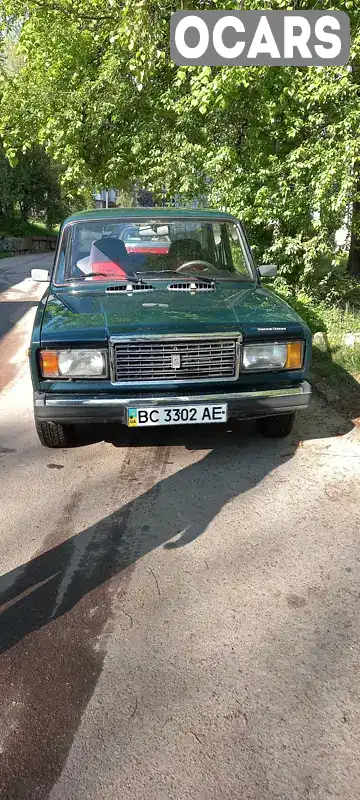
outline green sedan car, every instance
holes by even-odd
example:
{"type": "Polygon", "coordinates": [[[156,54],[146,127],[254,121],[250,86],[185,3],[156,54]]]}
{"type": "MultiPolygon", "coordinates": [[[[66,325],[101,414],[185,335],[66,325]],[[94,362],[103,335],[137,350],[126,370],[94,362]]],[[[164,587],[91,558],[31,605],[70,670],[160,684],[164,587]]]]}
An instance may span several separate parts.
{"type": "Polygon", "coordinates": [[[261,284],[261,279],[276,275],[275,265],[256,266],[241,222],[226,212],[169,208],[131,208],[82,212],[68,218],[62,223],[52,273],[37,269],[32,272],[33,279],[47,281],[47,288],[37,309],[30,350],[36,428],[42,445],[53,448],[69,446],[77,424],[117,422],[132,427],[187,424],[225,423],[229,418],[255,418],[264,436],[286,436],[292,429],[295,411],[307,408],[312,390],[307,380],[311,357],[311,336],[308,327],[292,308],[261,284]]]}

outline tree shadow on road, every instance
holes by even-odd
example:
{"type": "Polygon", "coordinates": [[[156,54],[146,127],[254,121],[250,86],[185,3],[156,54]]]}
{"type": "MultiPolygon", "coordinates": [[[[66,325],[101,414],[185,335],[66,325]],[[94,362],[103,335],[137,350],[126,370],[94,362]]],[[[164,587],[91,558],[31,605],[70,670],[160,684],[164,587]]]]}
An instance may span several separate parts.
{"type": "MultiPolygon", "coordinates": [[[[156,480],[156,475],[166,468],[164,462],[169,448],[155,448],[154,462],[146,466],[152,485],[137,497],[89,527],[73,535],[72,508],[66,511],[60,535],[66,540],[0,578],[0,653],[12,646],[28,634],[67,612],[85,595],[137,561],[150,551],[162,545],[171,550],[188,545],[204,533],[210,523],[227,503],[254,487],[268,474],[293,455],[294,450],[285,442],[261,442],[261,447],[256,448],[251,440],[238,441],[231,430],[216,434],[214,449],[198,461],[167,477],[156,480]]],[[[141,452],[149,458],[149,449],[133,447],[121,470],[120,480],[127,488],[141,484],[144,467],[141,452]]],[[[191,448],[206,449],[206,439],[202,433],[199,439],[193,434],[191,448]]],[[[90,486],[88,491],[101,493],[101,487],[90,486]]],[[[72,505],[76,508],[76,494],[72,505]]]]}
{"type": "MultiPolygon", "coordinates": [[[[325,417],[303,417],[293,438],[277,441],[267,441],[255,436],[253,427],[242,426],[162,431],[147,431],[144,437],[132,436],[117,475],[119,496],[131,498],[116,510],[80,531],[76,527],[77,512],[83,498],[73,489],[61,520],[55,520],[55,531],[49,534],[46,551],[0,578],[0,649],[1,653],[0,693],[4,700],[4,714],[18,712],[16,734],[7,745],[0,780],[0,790],[8,800],[45,800],[64,764],[76,730],[102,670],[104,654],[98,639],[111,615],[114,596],[120,599],[125,626],[132,625],[123,602],[135,563],[156,548],[166,548],[163,557],[177,560],[178,548],[189,547],[202,535],[211,536],[210,525],[225,506],[260,485],[268,475],[290,461],[296,450],[298,437],[309,438],[312,431],[322,436],[343,433],[342,424],[325,417]],[[170,446],[176,444],[184,447],[183,459],[192,461],[174,474],[165,475],[172,467],[170,446]],[[195,462],[185,449],[195,451],[199,459],[195,462]]],[[[239,545],[237,556],[241,562],[241,572],[250,574],[259,567],[258,558],[266,558],[266,545],[247,551],[242,533],[241,504],[237,503],[238,516],[230,516],[238,530],[239,545]]],[[[97,493],[99,507],[105,487],[94,475],[86,489],[92,497],[97,493]]],[[[129,707],[124,709],[124,725],[129,725],[134,714],[133,699],[130,692],[129,707]]],[[[114,446],[123,446],[122,431],[111,439],[114,446]]],[[[282,491],[286,490],[286,471],[282,470],[282,491]]],[[[225,530],[223,538],[224,555],[228,548],[225,530]]],[[[124,628],[124,647],[130,647],[124,628]]],[[[27,535],[25,515],[23,535],[27,535]]],[[[261,768],[256,760],[255,774],[261,768]]],[[[277,484],[275,479],[272,483],[274,492],[277,484]]],[[[254,523],[254,539],[258,529],[254,523]]]]}
{"type": "MultiPolygon", "coordinates": [[[[98,441],[105,437],[116,447],[128,447],[130,456],[123,462],[121,479],[125,487],[142,485],[142,463],[146,453],[155,453],[149,488],[137,497],[89,527],[73,535],[73,514],[66,511],[58,538],[64,541],[0,578],[0,653],[10,647],[29,633],[68,611],[85,595],[131,565],[150,551],[160,546],[170,550],[190,543],[204,533],[210,523],[227,503],[254,487],[279,465],[293,456],[300,440],[343,435],[354,427],[343,418],[329,415],[318,401],[311,414],[299,414],[293,436],[282,440],[267,441],[256,435],[254,421],[241,422],[233,421],[227,425],[160,428],[150,428],[136,431],[117,426],[85,426],[83,443],[98,441]],[[211,451],[200,460],[165,478],[160,478],[169,446],[180,446],[190,450],[211,451]]],[[[89,492],[101,492],[95,481],[89,485],[89,492]]]]}
{"type": "Polygon", "coordinates": [[[30,309],[38,305],[38,299],[30,300],[8,301],[6,300],[0,301],[0,342],[22,318],[30,309]]]}

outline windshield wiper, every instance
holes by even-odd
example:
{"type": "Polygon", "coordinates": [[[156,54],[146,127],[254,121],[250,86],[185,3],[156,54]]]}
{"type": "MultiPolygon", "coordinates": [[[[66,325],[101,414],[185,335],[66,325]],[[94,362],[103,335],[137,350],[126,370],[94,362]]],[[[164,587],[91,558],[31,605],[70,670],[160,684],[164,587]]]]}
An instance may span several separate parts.
{"type": "Polygon", "coordinates": [[[177,272],[176,270],[148,270],[144,271],[140,271],[142,275],[165,275],[174,276],[182,282],[184,279],[189,281],[196,280],[212,284],[217,282],[215,276],[213,277],[205,276],[201,274],[192,273],[190,274],[177,272]]]}
{"type": "Polygon", "coordinates": [[[67,279],[67,281],[73,281],[84,280],[89,277],[102,276],[106,276],[106,273],[98,272],[92,272],[78,276],[71,276],[73,277],[67,279]]]}
{"type": "Polygon", "coordinates": [[[141,279],[137,280],[135,278],[127,277],[120,277],[115,273],[91,272],[86,274],[78,276],[73,276],[66,279],[66,282],[84,280],[90,277],[100,276],[110,279],[108,280],[115,279],[119,282],[129,283],[133,284],[142,283],[141,279]]]}

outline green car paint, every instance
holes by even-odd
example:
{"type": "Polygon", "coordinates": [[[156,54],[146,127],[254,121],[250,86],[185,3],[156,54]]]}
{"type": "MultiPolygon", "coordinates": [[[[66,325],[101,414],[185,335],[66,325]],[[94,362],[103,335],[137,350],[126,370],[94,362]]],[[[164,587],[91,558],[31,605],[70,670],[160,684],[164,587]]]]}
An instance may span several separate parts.
{"type": "Polygon", "coordinates": [[[170,207],[147,207],[137,208],[130,207],[126,208],[119,208],[84,211],[75,213],[67,218],[62,225],[62,229],[69,223],[88,221],[93,220],[108,222],[125,220],[129,222],[133,221],[140,222],[145,219],[175,219],[184,220],[188,219],[205,220],[212,222],[215,220],[230,221],[238,223],[237,218],[229,213],[215,210],[203,209],[191,209],[170,207]]]}
{"type": "Polygon", "coordinates": [[[239,281],[219,283],[214,292],[198,293],[169,292],[167,288],[169,281],[154,281],[154,292],[133,292],[130,296],[123,292],[106,294],[103,289],[89,290],[83,286],[77,291],[62,288],[49,293],[42,320],[41,341],[43,345],[50,346],[55,342],[70,345],[84,338],[88,341],[106,341],[109,336],[120,334],[133,337],[139,334],[203,333],[240,331],[246,340],[252,341],[272,339],[274,327],[281,333],[281,338],[302,336],[304,324],[293,310],[270,291],[258,285],[239,281]]]}
{"type": "MultiPolygon", "coordinates": [[[[153,284],[154,292],[123,292],[106,294],[105,289],[111,280],[85,284],[78,281],[71,284],[56,285],[56,260],[50,283],[38,307],[33,332],[31,348],[31,369],[34,388],[44,392],[105,392],[121,395],[125,390],[123,385],[114,385],[108,380],[69,380],[41,379],[39,374],[38,355],[39,348],[107,346],[109,337],[114,335],[132,337],[147,335],[239,332],[244,343],[305,339],[305,357],[302,369],[263,373],[240,373],[238,381],[228,384],[233,392],[235,388],[266,386],[275,387],[301,383],[308,375],[311,356],[311,335],[307,326],[292,308],[273,293],[261,285],[245,235],[243,231],[247,255],[253,271],[253,279],[217,281],[215,291],[190,293],[172,292],[167,289],[171,280],[147,277],[147,282],[153,284]]],[[[238,222],[235,217],[224,212],[194,209],[144,208],[131,208],[81,212],[66,219],[60,229],[59,242],[65,227],[87,220],[141,221],[145,219],[170,219],[238,222]]],[[[153,391],[164,388],[164,380],[158,383],[152,381],[153,391]]],[[[175,385],[169,381],[169,389],[175,385]]],[[[192,386],[190,379],[185,385],[192,386]]]]}

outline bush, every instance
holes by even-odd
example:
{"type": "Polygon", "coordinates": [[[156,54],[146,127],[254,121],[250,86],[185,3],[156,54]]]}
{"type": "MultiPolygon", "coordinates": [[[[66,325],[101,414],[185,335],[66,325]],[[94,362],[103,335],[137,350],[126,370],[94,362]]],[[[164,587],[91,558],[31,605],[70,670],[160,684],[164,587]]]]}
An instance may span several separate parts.
{"type": "MultiPolygon", "coordinates": [[[[274,283],[272,288],[281,298],[287,301],[308,325],[312,333],[319,331],[326,333],[329,345],[328,353],[322,353],[318,348],[314,348],[314,365],[317,367],[326,360],[340,366],[358,379],[360,378],[360,346],[348,347],[343,344],[345,333],[360,332],[360,305],[350,305],[340,293],[338,303],[330,302],[328,295],[326,300],[317,298],[322,297],[322,290],[320,289],[317,297],[302,291],[296,292],[287,285],[280,277],[274,283]]],[[[348,296],[348,284],[352,282],[346,277],[345,295],[348,296]]],[[[355,298],[360,292],[359,287],[355,284],[355,298]]],[[[335,294],[330,295],[333,299],[335,294]]]]}

